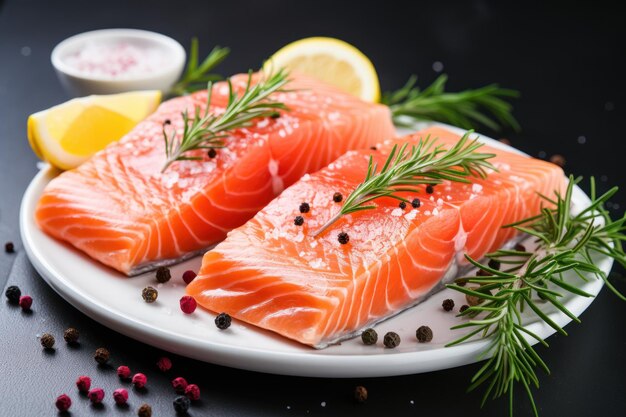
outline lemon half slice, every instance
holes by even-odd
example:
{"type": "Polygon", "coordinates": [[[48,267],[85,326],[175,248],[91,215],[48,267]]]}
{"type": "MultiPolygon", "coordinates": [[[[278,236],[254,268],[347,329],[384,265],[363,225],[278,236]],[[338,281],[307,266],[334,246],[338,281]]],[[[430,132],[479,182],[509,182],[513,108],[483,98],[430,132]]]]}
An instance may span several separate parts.
{"type": "Polygon", "coordinates": [[[161,99],[161,91],[149,90],[110,95],[96,95],[74,99],[32,115],[28,119],[28,137],[30,145],[37,156],[57,167],[66,170],[78,166],[92,155],[114,141],[118,140],[127,133],[139,122],[156,109],[161,99]]]}
{"type": "Polygon", "coordinates": [[[376,102],[380,100],[380,88],[377,74],[372,63],[363,53],[353,46],[343,41],[334,38],[322,37],[311,37],[292,42],[279,50],[267,60],[264,66],[265,71],[284,67],[289,70],[295,71],[309,75],[336,86],[345,91],[359,97],[365,101],[376,102]]]}

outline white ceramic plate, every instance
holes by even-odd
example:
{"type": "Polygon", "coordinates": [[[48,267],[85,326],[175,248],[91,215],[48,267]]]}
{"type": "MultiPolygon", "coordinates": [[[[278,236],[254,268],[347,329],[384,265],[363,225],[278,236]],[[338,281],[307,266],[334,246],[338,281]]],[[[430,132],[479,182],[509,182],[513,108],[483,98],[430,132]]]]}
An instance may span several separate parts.
{"type": "MultiPolygon", "coordinates": [[[[56,173],[53,169],[45,168],[33,179],[24,196],[19,217],[23,243],[31,262],[47,283],[68,302],[93,319],[125,335],[165,350],[204,361],[236,368],[279,374],[322,377],[375,377],[418,373],[453,367],[475,362],[487,342],[480,340],[449,348],[443,346],[465,333],[461,330],[451,331],[450,327],[460,322],[453,312],[445,313],[441,307],[442,300],[449,298],[455,300],[456,310],[465,302],[463,295],[447,289],[437,293],[424,302],[377,326],[380,338],[388,331],[396,331],[403,341],[397,349],[386,349],[381,346],[364,346],[359,337],[322,350],[317,350],[295,343],[269,332],[238,322],[225,331],[218,330],[214,323],[214,315],[199,308],[192,316],[183,314],[178,307],[178,301],[184,293],[184,283],[180,277],[186,269],[198,270],[201,262],[200,256],[172,268],[172,280],[165,284],[158,284],[159,296],[157,302],[149,304],[142,301],[141,292],[146,285],[155,285],[154,273],[128,278],[98,263],[75,249],[44,234],[34,223],[34,210],[43,189],[56,173]],[[419,344],[415,338],[415,329],[421,325],[428,325],[433,329],[434,337],[431,343],[419,344]]],[[[581,314],[594,299],[568,295],[563,303],[576,315],[581,314]]],[[[526,320],[526,327],[544,339],[554,332],[544,322],[526,320]]],[[[586,283],[573,279],[582,289],[595,295],[602,289],[603,281],[592,279],[586,283]]],[[[551,318],[562,327],[569,322],[569,318],[554,309],[546,308],[551,318]]],[[[589,198],[576,186],[573,198],[578,207],[589,204],[589,198]]],[[[608,273],[612,265],[612,258],[599,259],[598,267],[608,273]]],[[[483,137],[486,143],[499,148],[508,148],[499,142],[483,137]]]]}

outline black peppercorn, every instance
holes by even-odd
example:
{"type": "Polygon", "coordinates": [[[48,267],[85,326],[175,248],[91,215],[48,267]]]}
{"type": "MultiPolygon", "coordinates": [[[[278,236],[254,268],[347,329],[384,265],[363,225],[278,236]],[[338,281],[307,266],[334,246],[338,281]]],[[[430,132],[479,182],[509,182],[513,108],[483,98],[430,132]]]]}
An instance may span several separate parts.
{"type": "Polygon", "coordinates": [[[190,399],[186,396],[179,396],[174,399],[173,404],[174,409],[176,413],[185,414],[188,410],[190,406],[190,399]]]}
{"type": "Polygon", "coordinates": [[[341,193],[337,192],[336,191],[333,195],[333,201],[337,203],[341,202],[343,199],[343,195],[341,193]]]}
{"type": "Polygon", "coordinates": [[[426,191],[428,194],[432,194],[434,192],[434,188],[433,185],[427,185],[426,190],[426,191]]]}
{"type": "Polygon", "coordinates": [[[366,388],[362,386],[356,386],[354,392],[354,398],[357,402],[362,403],[366,401],[368,397],[368,393],[366,388]]]}
{"type": "Polygon", "coordinates": [[[525,252],[526,250],[525,246],[519,243],[515,245],[514,250],[521,252],[525,252]]]}
{"type": "Polygon", "coordinates": [[[482,269],[478,269],[478,271],[476,273],[477,276],[491,276],[491,273],[482,269]]]}
{"type": "Polygon", "coordinates": [[[211,148],[207,153],[208,157],[212,159],[216,157],[217,153],[217,151],[215,149],[211,148]]]}
{"type": "Polygon", "coordinates": [[[376,331],[371,328],[367,328],[369,329],[364,330],[362,334],[361,335],[362,340],[365,345],[372,345],[376,344],[378,339],[378,335],[376,331]]]}
{"type": "Polygon", "coordinates": [[[470,307],[467,305],[462,305],[459,310],[460,313],[462,313],[468,309],[470,307]]]}
{"type": "Polygon", "coordinates": [[[152,415],[152,411],[151,407],[147,404],[144,404],[140,406],[137,412],[138,417],[151,417],[152,415]]]}
{"type": "Polygon", "coordinates": [[[64,331],[64,336],[63,334],[64,339],[67,343],[74,344],[78,342],[79,336],[79,332],[77,329],[73,328],[69,328],[64,331]]]}
{"type": "Polygon", "coordinates": [[[399,204],[399,208],[403,210],[406,208],[406,202],[402,201],[399,204]]]}
{"type": "Polygon", "coordinates": [[[302,202],[299,207],[299,211],[302,213],[308,213],[310,210],[310,205],[306,202],[302,202]]]}
{"type": "Polygon", "coordinates": [[[420,326],[416,331],[416,337],[419,343],[424,343],[432,341],[433,335],[433,333],[430,327],[426,326],[420,326]]]}
{"type": "Polygon", "coordinates": [[[276,119],[281,117],[280,113],[276,112],[274,112],[269,116],[273,119],[276,119]]]}
{"type": "Polygon", "coordinates": [[[171,121],[170,119],[166,119],[163,123],[165,125],[171,125],[171,121]]]}
{"type": "Polygon", "coordinates": [[[384,335],[383,343],[386,348],[394,348],[400,345],[401,340],[400,337],[397,333],[393,332],[389,332],[384,335]]]}
{"type": "Polygon", "coordinates": [[[377,149],[377,147],[376,146],[372,146],[371,145],[370,150],[376,151],[377,149]]]}
{"type": "Polygon", "coordinates": [[[338,239],[339,243],[343,244],[347,244],[348,243],[350,239],[348,234],[345,232],[340,232],[338,235],[338,239]]]}
{"type": "Polygon", "coordinates": [[[488,263],[488,266],[493,269],[499,270],[501,266],[500,262],[496,260],[492,259],[490,259],[488,263]]]}
{"type": "MultiPolygon", "coordinates": [[[[475,306],[479,304],[483,301],[483,298],[467,294],[466,295],[466,300],[470,306],[475,306]]],[[[474,288],[475,291],[482,292],[486,294],[491,295],[491,291],[489,290],[484,290],[479,287],[480,288],[474,288]]]]}
{"type": "Polygon", "coordinates": [[[9,242],[11,241],[5,243],[5,252],[8,253],[13,253],[15,248],[13,242],[9,242]]]}
{"type": "Polygon", "coordinates": [[[94,358],[97,363],[101,365],[105,364],[109,361],[110,357],[110,355],[109,351],[105,348],[97,348],[94,354],[94,358]]]}
{"type": "Polygon", "coordinates": [[[411,203],[412,207],[416,209],[417,208],[419,208],[421,204],[421,202],[418,198],[414,198],[411,203]]]}
{"type": "Polygon", "coordinates": [[[46,349],[52,349],[55,343],[55,339],[54,336],[48,333],[45,333],[41,336],[40,341],[41,345],[46,349]]]}
{"type": "Polygon", "coordinates": [[[216,325],[219,329],[224,330],[230,327],[232,320],[231,316],[229,314],[225,313],[221,313],[215,317],[215,323],[216,325]]]}
{"type": "Polygon", "coordinates": [[[151,303],[155,302],[158,296],[158,291],[154,288],[150,286],[146,287],[142,290],[142,296],[145,302],[150,303],[151,303]]]}
{"type": "Polygon", "coordinates": [[[296,226],[300,226],[303,225],[304,221],[304,218],[301,216],[296,216],[294,219],[294,223],[296,226]]]}
{"type": "Polygon", "coordinates": [[[169,268],[162,266],[163,267],[159,267],[156,271],[156,279],[159,283],[163,283],[168,282],[171,278],[171,274],[169,268]]]}
{"type": "Polygon", "coordinates": [[[9,302],[13,304],[18,304],[21,296],[21,291],[18,286],[10,286],[5,290],[5,295],[9,302]]]}
{"type": "Polygon", "coordinates": [[[446,299],[442,302],[442,306],[445,311],[451,311],[454,307],[454,301],[451,299],[446,299]]]}

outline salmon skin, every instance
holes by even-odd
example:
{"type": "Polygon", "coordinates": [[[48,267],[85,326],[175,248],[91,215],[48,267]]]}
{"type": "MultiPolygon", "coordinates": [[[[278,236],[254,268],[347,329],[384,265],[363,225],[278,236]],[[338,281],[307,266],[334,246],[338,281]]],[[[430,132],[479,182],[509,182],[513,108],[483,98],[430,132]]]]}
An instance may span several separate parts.
{"type": "MultiPolygon", "coordinates": [[[[200,150],[193,155],[202,157],[202,161],[178,161],[161,175],[165,159],[163,128],[176,128],[180,133],[183,124],[181,112],[186,109],[193,115],[196,108],[203,112],[206,107],[207,91],[165,101],[154,113],[118,142],[112,144],[77,168],[63,173],[48,184],[38,204],[35,215],[37,223],[47,234],[71,244],[95,259],[128,275],[133,275],[192,256],[225,238],[228,231],[241,225],[288,186],[307,173],[320,169],[350,149],[364,148],[393,136],[395,132],[387,107],[362,101],[322,82],[294,74],[286,87],[289,91],[275,93],[271,98],[286,104],[290,110],[281,113],[280,117],[255,120],[253,126],[232,131],[213,159],[200,150]]],[[[227,83],[216,83],[212,93],[211,112],[222,113],[228,101],[227,83]]],[[[247,74],[231,78],[236,92],[245,89],[247,74]]]]}
{"type": "Polygon", "coordinates": [[[414,305],[439,286],[444,277],[450,279],[469,266],[465,254],[477,259],[517,238],[515,229],[502,226],[539,213],[542,201],[537,192],[550,195],[564,186],[565,176],[557,165],[517,154],[484,146],[480,151],[497,154],[492,160],[499,172],[491,171],[485,179],[470,177],[470,184],[448,182],[435,186],[433,193],[403,194],[409,201],[419,197],[421,206],[401,209],[396,199],[386,198],[374,200],[376,208],[344,216],[318,237],[311,236],[340,209],[341,204],[333,201],[333,193],[340,192],[345,198],[364,179],[370,153],[379,167],[383,165],[393,145],[406,143],[417,144],[421,138],[435,137],[448,148],[458,141],[459,136],[441,128],[432,128],[410,136],[386,141],[376,150],[350,151],[319,172],[304,177],[285,191],[245,225],[230,232],[226,240],[204,255],[201,271],[186,289],[202,306],[215,312],[226,312],[236,318],[310,346],[321,348],[353,336],[361,331],[414,305]],[[349,243],[340,245],[337,236],[341,230],[349,234],[349,243]],[[297,209],[302,202],[310,203],[310,212],[302,214],[297,209]],[[293,224],[296,215],[304,216],[303,226],[293,224]]]}

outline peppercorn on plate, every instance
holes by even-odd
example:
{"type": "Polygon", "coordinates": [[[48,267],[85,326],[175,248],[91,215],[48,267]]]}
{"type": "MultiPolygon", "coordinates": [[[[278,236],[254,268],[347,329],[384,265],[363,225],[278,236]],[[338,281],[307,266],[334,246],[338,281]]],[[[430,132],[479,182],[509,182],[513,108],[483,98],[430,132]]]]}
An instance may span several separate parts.
{"type": "MultiPolygon", "coordinates": [[[[323,349],[316,349],[236,318],[246,319],[233,310],[233,323],[225,330],[218,329],[214,322],[216,314],[200,307],[190,316],[176,308],[186,286],[181,277],[186,270],[200,271],[201,258],[190,259],[170,269],[172,278],[168,282],[156,285],[153,272],[128,279],[70,246],[44,233],[37,225],[34,217],[38,201],[47,186],[58,173],[54,169],[44,168],[33,180],[24,196],[20,216],[22,239],[26,251],[34,266],[53,289],[81,311],[103,324],[131,337],[163,349],[216,364],[258,371],[290,375],[336,377],[374,377],[426,372],[475,362],[489,341],[477,340],[461,345],[445,348],[445,344],[464,334],[467,330],[449,330],[463,320],[454,314],[467,301],[461,293],[445,289],[432,295],[416,306],[402,305],[403,290],[395,294],[381,308],[391,307],[401,312],[376,325],[379,341],[374,345],[365,345],[360,338],[349,339],[323,349]],[[432,341],[421,344],[416,338],[416,330],[421,326],[428,326],[432,331],[432,341]],[[394,332],[399,336],[400,344],[392,349],[383,347],[384,334],[394,332]],[[141,293],[149,285],[158,291],[158,298],[152,303],[142,302],[141,293]],[[454,300],[454,311],[445,311],[441,306],[445,299],[454,300]]],[[[331,213],[321,208],[333,205],[334,188],[323,192],[324,204],[308,198],[309,211],[303,214],[298,207],[305,201],[290,201],[289,211],[281,220],[288,220],[290,224],[283,227],[294,231],[313,227],[313,216],[320,216],[319,223],[331,213]],[[295,226],[294,219],[298,215],[304,218],[303,226],[295,226]]],[[[340,220],[319,238],[327,240],[329,250],[347,251],[361,243],[361,234],[352,229],[362,217],[375,215],[374,210],[340,220]],[[337,240],[340,229],[349,233],[349,243],[343,245],[337,240]]],[[[437,218],[460,218],[458,213],[440,213],[432,217],[438,198],[447,201],[445,190],[438,189],[435,185],[434,202],[420,192],[421,210],[431,210],[431,216],[422,220],[414,219],[422,227],[437,218]]],[[[389,222],[408,223],[400,230],[406,234],[413,226],[408,225],[413,207],[409,204],[398,217],[390,213],[398,208],[398,200],[382,203],[389,222]]],[[[477,254],[507,240],[511,237],[497,234],[493,241],[477,243],[469,232],[465,245],[477,254]]],[[[579,315],[594,299],[567,295],[561,300],[574,315],[579,315]]],[[[524,315],[525,327],[543,339],[555,331],[542,321],[531,318],[524,315]]],[[[576,286],[593,295],[602,289],[602,281],[593,279],[585,282],[566,276],[576,286]]],[[[552,320],[563,327],[570,319],[547,304],[542,307],[552,320]]],[[[213,262],[210,256],[191,290],[210,280],[208,266],[213,262]]],[[[579,188],[575,186],[573,201],[579,209],[589,204],[589,200],[579,188]]],[[[503,150],[516,151],[500,143],[481,136],[479,140],[499,152],[503,150]]],[[[336,327],[341,330],[336,335],[353,333],[346,320],[336,321],[336,327]]],[[[612,258],[602,257],[596,263],[607,274],[612,265],[612,258]]],[[[417,297],[431,293],[428,287],[441,277],[427,280],[417,297]]],[[[480,180],[471,181],[483,185],[482,193],[489,196],[492,191],[480,180]]],[[[445,127],[457,137],[465,132],[460,129],[445,127]]],[[[322,343],[334,340],[327,333],[319,339],[322,343]]],[[[371,322],[365,321],[352,326],[357,329],[371,322]]],[[[437,130],[443,140],[451,134],[437,130]]],[[[438,276],[444,273],[442,267],[435,265],[438,276]]],[[[302,341],[314,345],[320,342],[308,339],[302,341]]],[[[351,181],[362,181],[362,172],[351,181]]],[[[346,198],[349,189],[340,190],[346,198]]],[[[307,263],[302,271],[314,267],[307,263]]],[[[243,231],[234,233],[239,240],[243,231]]],[[[207,301],[199,296],[200,305],[207,301]]],[[[225,245],[223,251],[231,245],[227,240],[225,245]]],[[[260,250],[253,246],[244,250],[260,250]]],[[[381,153],[385,145],[380,141],[381,153]]],[[[366,162],[366,153],[360,156],[366,162]]],[[[482,199],[478,196],[469,202],[482,199]]]]}

